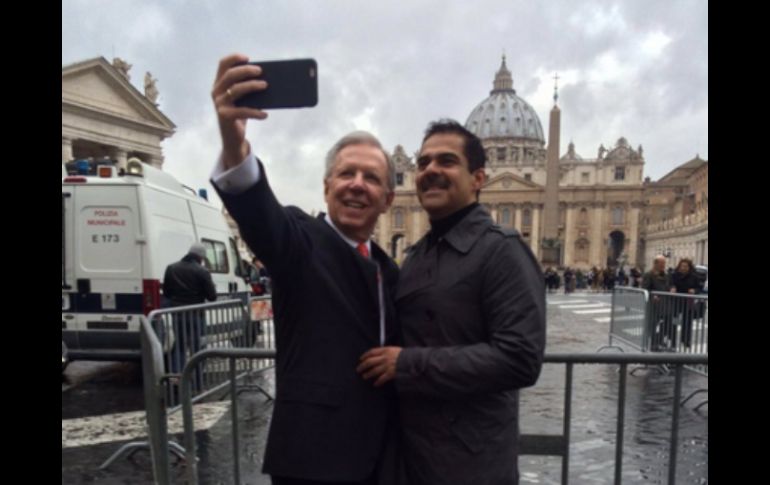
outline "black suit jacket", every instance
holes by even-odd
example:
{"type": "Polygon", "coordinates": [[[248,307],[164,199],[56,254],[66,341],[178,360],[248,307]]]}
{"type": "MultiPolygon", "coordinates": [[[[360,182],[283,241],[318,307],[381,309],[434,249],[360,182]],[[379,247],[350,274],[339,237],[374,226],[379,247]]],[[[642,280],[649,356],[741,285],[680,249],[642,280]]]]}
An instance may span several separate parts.
{"type": "Polygon", "coordinates": [[[380,345],[377,264],[382,276],[386,309],[386,345],[399,344],[393,297],[399,269],[380,248],[372,243],[372,260],[366,260],[339,235],[320,215],[315,219],[295,207],[282,207],[275,198],[261,166],[262,180],[244,193],[234,196],[218,191],[227,209],[238,224],[241,234],[257,257],[264,263],[272,278],[277,351],[276,368],[277,393],[262,472],[277,476],[330,481],[361,481],[372,473],[384,447],[387,426],[397,426],[395,394],[392,384],[376,389],[371,381],[365,381],[355,372],[360,357],[365,351],[380,345]]]}

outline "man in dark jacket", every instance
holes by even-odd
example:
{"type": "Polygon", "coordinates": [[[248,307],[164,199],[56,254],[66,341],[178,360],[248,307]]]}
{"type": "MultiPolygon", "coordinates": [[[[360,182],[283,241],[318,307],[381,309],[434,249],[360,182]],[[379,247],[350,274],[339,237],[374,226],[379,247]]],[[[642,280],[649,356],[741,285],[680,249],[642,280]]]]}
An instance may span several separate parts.
{"type": "MultiPolygon", "coordinates": [[[[206,254],[205,246],[197,241],[190,248],[187,254],[179,261],[168,266],[165,271],[163,285],[163,292],[172,307],[200,304],[207,300],[212,301],[216,300],[216,290],[210,273],[202,264],[206,254]]],[[[171,372],[180,374],[187,360],[187,351],[192,355],[201,350],[201,338],[204,333],[205,316],[203,311],[192,311],[173,315],[174,333],[174,347],[171,354],[171,372]]],[[[195,384],[196,390],[201,389],[202,385],[201,367],[197,367],[195,375],[195,384]]]]}
{"type": "Polygon", "coordinates": [[[172,306],[180,306],[197,304],[216,300],[216,289],[210,273],[203,265],[203,260],[206,256],[205,246],[200,243],[194,243],[190,248],[187,254],[179,261],[168,266],[165,272],[163,284],[164,295],[169,301],[172,306]]]}
{"type": "MultiPolygon", "coordinates": [[[[652,303],[648,324],[649,329],[648,334],[651,340],[650,348],[654,351],[663,349],[666,345],[665,339],[669,339],[669,345],[672,345],[674,340],[672,321],[672,316],[670,310],[670,305],[666,304],[665,299],[658,295],[651,295],[650,299],[652,303]]],[[[666,271],[666,258],[662,255],[657,255],[653,262],[653,268],[643,276],[641,288],[650,292],[668,292],[670,287],[670,278],[666,271]]]]}
{"type": "Polygon", "coordinates": [[[485,154],[479,139],[455,121],[443,120],[429,126],[417,162],[416,192],[431,221],[431,231],[411,248],[403,264],[396,299],[404,337],[404,347],[374,348],[364,355],[358,371],[377,386],[393,379],[399,394],[405,461],[410,485],[512,485],[518,483],[518,389],[535,384],[540,372],[545,348],[545,285],[536,259],[517,231],[498,227],[476,200],[484,181],[485,154]]]}
{"type": "Polygon", "coordinates": [[[233,101],[244,94],[265,89],[265,82],[252,80],[262,72],[258,66],[248,65],[246,56],[232,55],[221,60],[212,96],[216,106],[223,148],[221,157],[212,179],[226,207],[238,224],[242,237],[271,274],[277,354],[276,363],[276,397],[262,471],[271,475],[274,485],[292,484],[353,483],[368,485],[390,483],[397,470],[392,453],[398,425],[394,386],[375,388],[355,374],[359,356],[371,347],[400,342],[392,296],[398,277],[398,267],[370,238],[378,218],[392,203],[396,178],[392,163],[374,135],[357,131],[339,140],[327,154],[324,190],[328,213],[314,218],[295,207],[281,207],[270,187],[264,166],[254,156],[244,134],[247,119],[262,119],[267,115],[259,110],[235,107],[233,101]]]}

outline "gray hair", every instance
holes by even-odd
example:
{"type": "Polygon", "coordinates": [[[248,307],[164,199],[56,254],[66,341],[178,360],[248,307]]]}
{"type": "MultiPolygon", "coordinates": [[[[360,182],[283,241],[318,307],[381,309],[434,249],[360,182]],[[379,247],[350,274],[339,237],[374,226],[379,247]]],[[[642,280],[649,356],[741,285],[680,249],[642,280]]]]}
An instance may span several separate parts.
{"type": "Polygon", "coordinates": [[[326,180],[330,178],[335,164],[337,156],[346,146],[363,144],[372,146],[381,150],[385,158],[387,167],[387,186],[392,193],[395,189],[396,179],[395,166],[389,154],[385,151],[380,142],[375,136],[368,132],[359,130],[350,133],[344,136],[334,144],[327,154],[326,159],[326,169],[324,179],[326,180]]]}
{"type": "Polygon", "coordinates": [[[188,251],[189,254],[192,254],[197,256],[201,258],[206,258],[206,248],[203,244],[199,242],[194,242],[191,246],[188,251]]]}

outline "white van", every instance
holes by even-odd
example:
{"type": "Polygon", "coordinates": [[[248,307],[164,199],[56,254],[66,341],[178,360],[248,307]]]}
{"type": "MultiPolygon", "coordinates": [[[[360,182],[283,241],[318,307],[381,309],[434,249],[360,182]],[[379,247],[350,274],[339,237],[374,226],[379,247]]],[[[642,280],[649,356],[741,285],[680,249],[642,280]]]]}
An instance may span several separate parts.
{"type": "Polygon", "coordinates": [[[62,339],[67,348],[69,360],[84,359],[134,360],[140,358],[139,316],[161,307],[163,277],[167,266],[183,257],[193,242],[199,241],[207,247],[206,264],[220,295],[248,291],[242,272],[242,263],[223,214],[191,189],[185,187],[169,174],[131,158],[125,174],[118,175],[116,167],[110,164],[97,166],[89,161],[70,162],[62,181],[62,339]]]}

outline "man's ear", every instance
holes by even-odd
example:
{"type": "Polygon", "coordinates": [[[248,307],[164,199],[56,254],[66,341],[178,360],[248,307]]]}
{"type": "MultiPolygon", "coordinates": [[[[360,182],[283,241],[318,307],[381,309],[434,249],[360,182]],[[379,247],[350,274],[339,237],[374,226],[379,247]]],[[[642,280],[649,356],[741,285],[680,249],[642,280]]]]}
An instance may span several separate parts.
{"type": "Polygon", "coordinates": [[[473,183],[473,187],[475,191],[480,191],[486,181],[486,174],[484,168],[480,168],[474,171],[472,175],[474,180],[473,183]]]}

